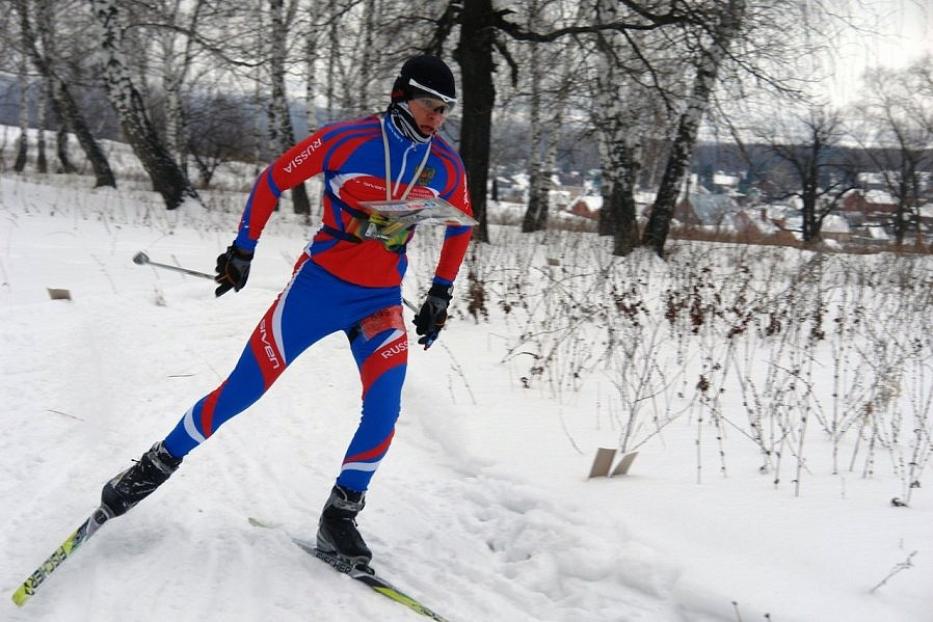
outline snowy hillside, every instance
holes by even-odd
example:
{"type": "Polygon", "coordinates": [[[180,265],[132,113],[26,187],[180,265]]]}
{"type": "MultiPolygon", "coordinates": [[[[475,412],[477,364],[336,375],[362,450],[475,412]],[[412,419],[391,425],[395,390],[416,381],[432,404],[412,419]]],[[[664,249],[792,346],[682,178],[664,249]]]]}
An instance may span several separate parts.
{"type": "MultiPolygon", "coordinates": [[[[359,526],[375,552],[374,567],[451,621],[737,621],[933,621],[933,504],[928,481],[905,464],[929,459],[930,406],[913,399],[931,394],[930,334],[890,335],[893,344],[915,343],[921,354],[875,353],[876,373],[893,354],[901,359],[896,396],[880,392],[871,404],[904,415],[895,434],[877,419],[874,432],[829,397],[835,383],[870,392],[879,385],[856,349],[834,354],[831,338],[804,353],[786,317],[778,337],[751,326],[728,342],[715,336],[711,316],[691,333],[691,300],[679,312],[664,292],[677,290],[687,277],[643,256],[614,264],[603,242],[587,234],[560,233],[531,243],[511,228],[495,229],[497,245],[479,248],[469,264],[487,295],[487,318],[477,322],[468,314],[466,266],[458,283],[455,315],[436,348],[411,352],[402,415],[391,451],[374,480],[359,526]],[[586,480],[596,448],[621,445],[640,451],[629,476],[586,480]],[[779,415],[762,418],[757,434],[746,403],[753,392],[779,415]],[[779,359],[800,378],[793,388],[773,382],[779,359]],[[821,425],[832,420],[849,425],[834,441],[821,425]],[[833,375],[832,360],[853,360],[842,379],[833,375]],[[615,320],[594,309],[614,299],[615,320]],[[915,551],[911,564],[872,591],[915,551]],[[709,392],[695,389],[701,375],[713,385],[709,392]],[[910,455],[914,434],[920,436],[919,457],[910,455]],[[907,491],[910,507],[891,507],[907,491]],[[664,303],[679,323],[666,324],[664,303]],[[913,475],[925,486],[906,489],[913,475]]],[[[283,285],[312,230],[283,209],[263,237],[247,289],[216,300],[208,281],[132,264],[131,256],[142,249],[153,259],[211,272],[215,256],[232,240],[241,194],[229,196],[226,212],[167,216],[151,193],[88,189],[86,179],[18,177],[0,176],[0,426],[0,550],[0,588],[9,595],[96,505],[102,484],[170,430],[189,406],[226,376],[254,325],[283,285]],[[69,288],[73,301],[51,301],[45,288],[69,288]]],[[[288,534],[310,538],[358,416],[359,380],[342,335],[320,342],[293,364],[267,395],[188,457],[175,477],[132,512],[110,523],[57,571],[23,609],[0,603],[0,619],[17,621],[230,620],[425,620],[329,569],[291,544],[288,534]],[[281,527],[255,528],[249,516],[281,527]]],[[[747,278],[764,299],[789,287],[783,277],[814,257],[770,248],[759,259],[736,249],[681,246],[679,265],[720,266],[711,289],[747,278]]],[[[862,322],[887,331],[880,312],[899,303],[880,298],[893,284],[845,289],[875,269],[896,280],[887,257],[826,259],[825,273],[847,267],[855,272],[827,290],[825,331],[853,291],[861,291],[862,322]]],[[[413,246],[405,297],[418,301],[433,269],[439,232],[423,228],[413,246]]],[[[911,262],[920,288],[929,286],[933,263],[927,258],[911,262]]],[[[903,309],[904,326],[930,326],[903,309]]],[[[763,313],[785,304],[771,297],[763,313]]]]}

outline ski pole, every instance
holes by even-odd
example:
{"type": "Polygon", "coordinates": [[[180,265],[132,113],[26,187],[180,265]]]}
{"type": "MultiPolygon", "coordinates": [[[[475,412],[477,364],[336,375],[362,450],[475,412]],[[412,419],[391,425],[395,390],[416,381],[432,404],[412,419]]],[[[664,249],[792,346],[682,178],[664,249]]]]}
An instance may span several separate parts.
{"type": "Polygon", "coordinates": [[[131,260],[138,265],[148,265],[165,269],[179,272],[193,276],[214,280],[214,276],[206,273],[194,270],[151,261],[149,257],[145,253],[140,251],[131,260]]]}

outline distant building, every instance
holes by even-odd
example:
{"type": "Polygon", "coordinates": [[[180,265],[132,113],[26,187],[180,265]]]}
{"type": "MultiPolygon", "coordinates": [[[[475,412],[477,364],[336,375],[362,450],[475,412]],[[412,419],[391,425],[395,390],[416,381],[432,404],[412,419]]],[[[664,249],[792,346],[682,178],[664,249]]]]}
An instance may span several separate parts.
{"type": "Polygon", "coordinates": [[[740,194],[738,188],[741,182],[741,176],[732,174],[728,174],[721,171],[716,171],[712,176],[712,190],[717,193],[722,194],[727,194],[731,196],[735,196],[740,194]]]}
{"type": "Polygon", "coordinates": [[[868,190],[874,190],[883,189],[886,187],[885,176],[883,172],[862,172],[857,175],[857,182],[864,188],[868,190]]]}
{"type": "Polygon", "coordinates": [[[722,194],[714,194],[698,190],[687,195],[675,206],[674,218],[680,222],[689,225],[722,226],[731,224],[731,216],[738,211],[738,206],[732,197],[722,194]]]}
{"type": "Polygon", "coordinates": [[[766,235],[770,235],[775,233],[780,230],[777,226],[769,217],[766,209],[746,209],[737,213],[733,219],[735,228],[738,232],[743,233],[766,235]]]}
{"type": "Polygon", "coordinates": [[[599,219],[599,212],[602,207],[603,200],[601,196],[587,195],[581,195],[570,201],[567,211],[571,214],[584,218],[595,220],[599,219]]]}
{"type": "Polygon", "coordinates": [[[893,238],[882,225],[872,225],[864,228],[867,233],[870,241],[875,242],[887,243],[892,241],[893,238]]]}
{"type": "Polygon", "coordinates": [[[527,187],[527,178],[515,175],[510,177],[502,176],[495,177],[495,185],[498,195],[498,200],[509,202],[523,202],[525,199],[525,195],[527,187]]]}
{"type": "Polygon", "coordinates": [[[713,174],[713,184],[725,188],[736,188],[739,184],[741,178],[737,175],[732,175],[726,174],[721,171],[718,171],[713,174]]]}
{"type": "Polygon", "coordinates": [[[849,242],[852,238],[852,230],[848,221],[844,216],[836,214],[828,214],[823,221],[820,230],[821,237],[824,239],[829,239],[841,242],[849,242]]]}
{"type": "Polygon", "coordinates": [[[897,200],[886,191],[878,190],[851,190],[844,196],[841,208],[843,212],[860,214],[865,221],[874,216],[895,214],[897,210],[897,200]]]}
{"type": "Polygon", "coordinates": [[[918,211],[920,222],[929,227],[933,227],[933,203],[928,203],[919,207],[918,206],[918,211]]]}
{"type": "Polygon", "coordinates": [[[580,188],[561,187],[549,191],[549,205],[552,209],[563,210],[567,209],[571,201],[571,197],[579,194],[580,188]]]}

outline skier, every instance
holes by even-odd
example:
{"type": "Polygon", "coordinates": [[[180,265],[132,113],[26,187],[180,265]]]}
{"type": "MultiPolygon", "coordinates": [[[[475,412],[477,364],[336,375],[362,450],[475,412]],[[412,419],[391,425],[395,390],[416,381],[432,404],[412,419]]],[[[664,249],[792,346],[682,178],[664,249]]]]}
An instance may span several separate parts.
{"type": "MultiPolygon", "coordinates": [[[[438,57],[422,55],[407,59],[393,85],[390,104],[384,113],[326,126],[285,152],[259,175],[247,202],[235,240],[217,259],[215,296],[245,287],[257,243],[282,191],[323,172],[323,223],[296,263],[291,280],[258,323],[230,376],[191,407],[168,435],[143,454],[139,461],[104,484],[101,502],[112,517],[122,515],[155,490],[178,468],[185,456],[217,431],[218,427],[259,399],[293,360],[320,338],[342,329],[347,336],[362,379],[362,417],[319,520],[317,547],[353,565],[370,563],[372,554],[356,527],[356,517],[363,508],[368,485],[392,441],[407,364],[407,337],[401,309],[401,281],[407,266],[405,248],[414,231],[407,229],[374,238],[390,224],[366,211],[360,202],[441,197],[469,216],[472,212],[461,158],[437,133],[456,101],[455,82],[449,67],[438,57]]],[[[420,344],[428,350],[444,326],[455,279],[472,233],[469,226],[448,226],[431,287],[414,320],[420,344]]]]}

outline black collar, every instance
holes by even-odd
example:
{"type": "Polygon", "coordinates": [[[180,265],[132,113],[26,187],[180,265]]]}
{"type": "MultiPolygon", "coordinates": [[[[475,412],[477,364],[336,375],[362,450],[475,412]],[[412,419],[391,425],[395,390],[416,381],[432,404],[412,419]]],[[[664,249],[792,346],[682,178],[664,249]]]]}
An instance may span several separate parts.
{"type": "Polygon", "coordinates": [[[388,107],[387,114],[395,129],[404,136],[413,142],[423,144],[429,142],[432,137],[422,134],[418,128],[413,116],[409,110],[406,102],[394,102],[388,107]]]}

